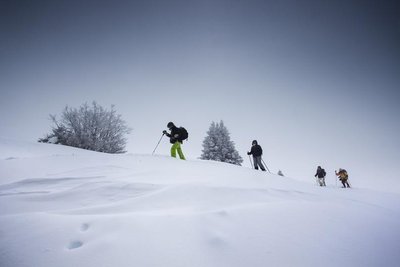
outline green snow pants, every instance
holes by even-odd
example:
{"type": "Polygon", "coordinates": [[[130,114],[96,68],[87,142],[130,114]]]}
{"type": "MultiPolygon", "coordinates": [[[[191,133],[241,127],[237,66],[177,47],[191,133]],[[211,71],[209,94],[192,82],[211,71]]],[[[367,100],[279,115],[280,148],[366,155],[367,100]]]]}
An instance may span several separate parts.
{"type": "Polygon", "coordinates": [[[185,160],[185,158],[182,152],[181,145],[182,144],[178,141],[174,143],[171,148],[171,156],[176,158],[176,152],[178,152],[180,159],[185,160]]]}

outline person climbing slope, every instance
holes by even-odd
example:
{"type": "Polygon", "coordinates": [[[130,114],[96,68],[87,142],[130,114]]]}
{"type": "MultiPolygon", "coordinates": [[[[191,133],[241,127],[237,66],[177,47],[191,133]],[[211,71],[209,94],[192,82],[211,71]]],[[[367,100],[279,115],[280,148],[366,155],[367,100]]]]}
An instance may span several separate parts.
{"type": "Polygon", "coordinates": [[[249,155],[253,155],[253,161],[254,167],[257,171],[259,167],[260,167],[262,171],[266,171],[265,168],[262,163],[262,154],[263,152],[261,146],[259,145],[258,144],[257,140],[253,140],[251,150],[251,151],[246,153],[249,155]]]}
{"type": "Polygon", "coordinates": [[[188,134],[185,128],[181,127],[176,127],[173,122],[168,122],[167,126],[170,131],[170,133],[169,133],[165,130],[163,131],[163,135],[164,134],[170,138],[170,143],[172,144],[171,151],[171,157],[175,157],[176,158],[177,151],[180,158],[180,159],[185,160],[185,157],[182,151],[181,144],[182,146],[183,141],[187,139],[188,138],[188,134]]]}
{"type": "Polygon", "coordinates": [[[325,179],[326,173],[324,169],[320,166],[318,166],[317,169],[316,174],[313,176],[318,177],[318,182],[320,186],[326,186],[325,179]]]}
{"type": "Polygon", "coordinates": [[[342,182],[343,186],[343,188],[346,188],[346,184],[348,189],[349,187],[350,189],[350,186],[348,180],[348,174],[346,170],[344,169],[339,169],[338,173],[335,169],[335,173],[337,177],[338,175],[338,179],[342,182]]]}

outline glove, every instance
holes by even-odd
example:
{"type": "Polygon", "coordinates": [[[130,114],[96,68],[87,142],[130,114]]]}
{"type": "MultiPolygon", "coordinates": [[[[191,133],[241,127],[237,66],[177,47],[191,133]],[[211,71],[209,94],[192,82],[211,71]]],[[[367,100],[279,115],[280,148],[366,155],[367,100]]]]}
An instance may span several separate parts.
{"type": "Polygon", "coordinates": [[[251,152],[247,152],[247,155],[251,155],[251,152]]]}
{"type": "Polygon", "coordinates": [[[164,129],[163,134],[167,134],[167,131],[165,130],[164,129]]]}

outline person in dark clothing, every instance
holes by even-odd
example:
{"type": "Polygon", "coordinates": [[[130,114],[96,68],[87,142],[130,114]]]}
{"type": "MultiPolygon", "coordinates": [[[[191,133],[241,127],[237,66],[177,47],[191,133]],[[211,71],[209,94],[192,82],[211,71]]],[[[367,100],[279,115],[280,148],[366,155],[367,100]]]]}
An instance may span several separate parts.
{"type": "Polygon", "coordinates": [[[266,171],[265,168],[262,163],[262,154],[263,152],[261,146],[259,145],[258,144],[256,140],[253,140],[251,150],[251,151],[246,153],[249,155],[253,155],[253,161],[254,167],[257,171],[259,167],[260,167],[262,171],[266,171]]]}
{"type": "Polygon", "coordinates": [[[171,156],[176,158],[176,153],[177,151],[180,158],[180,159],[185,160],[185,158],[182,151],[181,146],[183,140],[180,138],[182,134],[180,130],[180,128],[176,127],[173,122],[169,122],[167,125],[167,126],[170,131],[170,133],[169,133],[165,130],[164,129],[163,133],[170,138],[170,143],[172,144],[171,151],[171,156]]]}
{"type": "Polygon", "coordinates": [[[326,173],[324,169],[319,166],[318,165],[317,170],[315,176],[316,177],[318,177],[318,181],[320,186],[326,186],[325,179],[326,173]]]}

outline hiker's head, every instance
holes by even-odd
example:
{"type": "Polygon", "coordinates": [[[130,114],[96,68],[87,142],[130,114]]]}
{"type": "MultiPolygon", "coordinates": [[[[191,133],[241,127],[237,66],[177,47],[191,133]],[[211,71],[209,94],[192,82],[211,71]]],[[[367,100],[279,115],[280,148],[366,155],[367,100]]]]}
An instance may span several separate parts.
{"type": "Polygon", "coordinates": [[[176,126],[174,124],[173,122],[169,122],[167,125],[168,128],[170,129],[176,126]]]}
{"type": "Polygon", "coordinates": [[[252,143],[252,145],[257,145],[257,143],[258,145],[257,140],[253,140],[252,143]]]}

